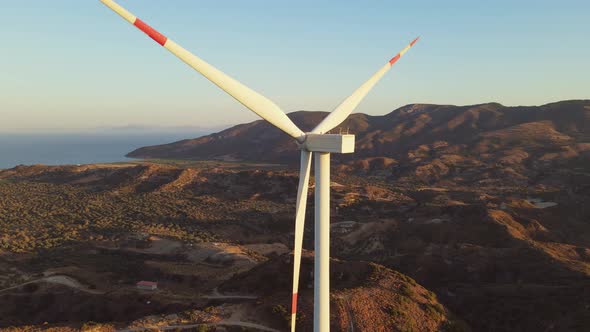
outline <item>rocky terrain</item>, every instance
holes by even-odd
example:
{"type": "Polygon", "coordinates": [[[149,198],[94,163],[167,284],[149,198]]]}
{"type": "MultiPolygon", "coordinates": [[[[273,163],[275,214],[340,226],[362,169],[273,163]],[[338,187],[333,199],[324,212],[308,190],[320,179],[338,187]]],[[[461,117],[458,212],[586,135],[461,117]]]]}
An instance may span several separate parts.
{"type": "MultiPolygon", "coordinates": [[[[290,251],[292,236],[292,212],[297,180],[296,173],[290,170],[277,171],[201,165],[175,166],[139,163],[135,164],[69,166],[21,166],[0,172],[0,249],[0,272],[0,301],[13,304],[0,308],[0,326],[36,326],[48,322],[50,327],[79,328],[90,322],[100,322],[112,327],[190,325],[198,324],[213,329],[232,328],[223,324],[250,323],[282,331],[288,326],[290,291],[290,251]],[[279,269],[284,277],[273,287],[250,287],[244,280],[259,282],[272,276],[279,269]],[[135,289],[134,284],[140,280],[158,280],[160,291],[146,293],[135,289]],[[66,283],[55,282],[57,277],[70,281],[66,283]],[[178,317],[173,323],[168,317],[178,317]]],[[[371,295],[383,297],[378,306],[384,305],[382,315],[394,314],[383,327],[389,330],[398,324],[420,331],[438,330],[461,323],[431,293],[406,276],[374,264],[337,260],[332,267],[341,275],[334,282],[336,293],[334,315],[335,330],[339,326],[361,329],[371,322],[366,306],[356,307],[352,298],[368,302],[371,295]]],[[[309,330],[311,325],[311,292],[302,290],[301,330],[309,330]]],[[[354,198],[336,195],[339,203],[352,202],[354,198]]],[[[308,256],[303,267],[308,270],[312,264],[308,256]]],[[[385,196],[397,198],[399,194],[391,193],[385,196]]]]}
{"type": "MultiPolygon", "coordinates": [[[[496,104],[465,106],[409,105],[380,118],[355,114],[342,127],[357,135],[357,153],[335,160],[332,181],[332,327],[334,331],[588,331],[590,320],[590,101],[567,101],[536,107],[506,107],[496,104]]],[[[287,331],[290,308],[291,255],[297,177],[295,143],[259,120],[198,139],[139,149],[130,155],[154,158],[188,158],[192,161],[149,162],[72,166],[22,166],[0,171],[0,304],[0,326],[23,330],[45,328],[94,329],[94,321],[106,329],[177,328],[219,330],[246,329],[287,331]],[[158,280],[160,289],[155,292],[138,291],[134,286],[138,280],[158,280]],[[242,147],[254,141],[259,149],[251,151],[242,147]],[[273,164],[250,164],[251,160],[273,164]]],[[[312,329],[313,210],[310,206],[307,217],[298,327],[305,331],[312,329]]],[[[297,112],[289,116],[308,130],[323,117],[322,113],[297,112]]]]}

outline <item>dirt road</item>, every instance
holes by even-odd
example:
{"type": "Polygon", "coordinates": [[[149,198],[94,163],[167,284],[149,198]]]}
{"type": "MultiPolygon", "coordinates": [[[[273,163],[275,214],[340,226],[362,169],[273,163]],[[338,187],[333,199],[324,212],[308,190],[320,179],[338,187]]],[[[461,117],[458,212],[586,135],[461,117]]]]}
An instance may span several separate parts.
{"type": "Polygon", "coordinates": [[[250,299],[254,300],[259,298],[257,296],[249,295],[225,295],[221,294],[215,287],[211,295],[206,295],[201,297],[207,299],[250,299]]]}
{"type": "Polygon", "coordinates": [[[44,282],[63,285],[68,287],[77,289],[84,292],[92,294],[104,294],[104,292],[99,291],[90,289],[80,283],[76,280],[68,276],[62,275],[53,275],[30,281],[14,286],[0,290],[0,294],[1,293],[19,288],[29,284],[44,282]]]}

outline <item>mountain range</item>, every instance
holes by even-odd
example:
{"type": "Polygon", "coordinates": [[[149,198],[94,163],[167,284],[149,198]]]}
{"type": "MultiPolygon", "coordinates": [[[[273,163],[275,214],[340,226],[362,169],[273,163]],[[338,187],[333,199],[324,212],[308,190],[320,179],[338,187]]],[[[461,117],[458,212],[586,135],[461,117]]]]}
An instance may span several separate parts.
{"type": "MultiPolygon", "coordinates": [[[[507,107],[497,103],[491,103],[463,106],[421,104],[407,105],[382,116],[373,116],[359,113],[351,115],[343,124],[334,129],[332,133],[347,132],[356,135],[356,150],[354,156],[333,156],[342,162],[361,159],[382,157],[394,159],[386,163],[414,162],[434,154],[455,158],[459,156],[472,163],[474,159],[495,160],[507,163],[533,158],[545,161],[555,160],[564,157],[573,157],[590,150],[590,100],[569,100],[538,106],[507,107]]],[[[138,158],[259,161],[275,163],[295,163],[298,154],[292,152],[298,148],[292,139],[264,121],[260,120],[238,125],[213,134],[163,145],[143,147],[128,153],[128,157],[138,158]]],[[[325,117],[328,113],[299,111],[287,115],[306,132],[325,117]]]]}

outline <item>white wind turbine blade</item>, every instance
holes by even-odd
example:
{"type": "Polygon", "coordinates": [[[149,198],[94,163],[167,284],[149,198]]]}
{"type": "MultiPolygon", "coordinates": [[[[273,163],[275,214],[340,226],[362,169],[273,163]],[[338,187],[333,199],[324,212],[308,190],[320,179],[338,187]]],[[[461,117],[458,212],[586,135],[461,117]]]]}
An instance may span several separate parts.
{"type": "Polygon", "coordinates": [[[293,284],[292,299],[291,332],[295,331],[296,318],[300,267],[302,251],[302,247],[306,209],[308,193],[311,164],[311,152],[302,149],[301,154],[299,181],[296,208],[295,231],[294,254],[293,284]]]}
{"type": "Polygon", "coordinates": [[[269,122],[289,135],[297,139],[302,140],[304,135],[303,131],[298,128],[277,105],[265,97],[245,86],[236,80],[230,77],[180,46],[157,31],[116,3],[111,0],[99,0],[104,4],[157,42],[230,95],[245,106],[269,122]]]}
{"type": "Polygon", "coordinates": [[[311,132],[315,134],[322,134],[327,132],[341,124],[351,113],[358,105],[374,86],[391,68],[396,61],[416,43],[419,37],[415,39],[380,69],[368,80],[359,87],[353,94],[348,97],[317,126],[311,132]]]}

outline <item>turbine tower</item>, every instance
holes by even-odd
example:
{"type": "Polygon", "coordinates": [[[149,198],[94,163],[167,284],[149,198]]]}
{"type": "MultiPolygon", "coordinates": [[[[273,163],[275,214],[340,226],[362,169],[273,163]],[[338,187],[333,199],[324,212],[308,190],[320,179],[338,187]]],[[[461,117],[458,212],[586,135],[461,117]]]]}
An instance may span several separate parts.
{"type": "Polygon", "coordinates": [[[304,132],[296,126],[276,104],[215,68],[154,29],[112,0],[99,0],[104,4],[143,32],[249,109],[295,139],[301,151],[300,172],[296,206],[294,256],[291,331],[295,332],[299,277],[305,216],[311,167],[312,153],[315,160],[315,242],[314,281],[314,332],[328,332],[330,328],[329,298],[330,203],[330,153],[354,153],[355,136],[347,134],[326,134],[332,129],[341,124],[352,112],[374,86],[409,49],[417,42],[418,37],[391,59],[337,107],[310,132],[304,132]]]}

